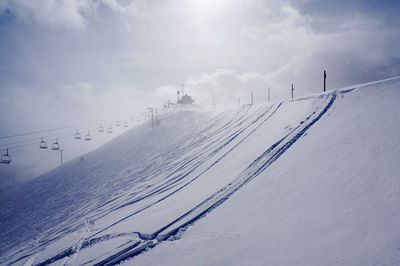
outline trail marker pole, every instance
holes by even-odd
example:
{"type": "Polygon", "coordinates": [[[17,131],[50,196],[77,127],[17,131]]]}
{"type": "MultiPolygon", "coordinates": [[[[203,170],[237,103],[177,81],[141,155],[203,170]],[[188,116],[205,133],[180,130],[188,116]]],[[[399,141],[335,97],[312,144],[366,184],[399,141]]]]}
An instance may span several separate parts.
{"type": "Polygon", "coordinates": [[[251,105],[253,105],[254,104],[253,93],[252,91],[251,93],[251,105]]]}
{"type": "Polygon", "coordinates": [[[324,69],[324,93],[326,90],[326,75],[327,77],[326,72],[324,69]]]}
{"type": "Polygon", "coordinates": [[[60,156],[61,166],[63,163],[63,151],[61,148],[60,152],[60,156]]]}
{"type": "Polygon", "coordinates": [[[292,82],[291,86],[292,100],[294,97],[294,89],[293,84],[292,82]]]}

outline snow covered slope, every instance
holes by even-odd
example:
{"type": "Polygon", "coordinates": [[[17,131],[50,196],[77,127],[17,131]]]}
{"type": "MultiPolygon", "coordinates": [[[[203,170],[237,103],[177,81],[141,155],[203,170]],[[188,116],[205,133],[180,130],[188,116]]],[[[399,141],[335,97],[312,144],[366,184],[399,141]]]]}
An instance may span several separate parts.
{"type": "Polygon", "coordinates": [[[0,195],[1,212],[0,217],[1,229],[0,263],[21,265],[25,263],[42,265],[66,263],[73,265],[121,263],[143,265],[353,265],[400,265],[400,111],[398,105],[400,98],[400,78],[376,83],[274,104],[247,106],[217,114],[188,110],[177,110],[161,116],[162,125],[153,131],[146,125],[133,129],[96,151],[56,169],[29,183],[0,195]]]}

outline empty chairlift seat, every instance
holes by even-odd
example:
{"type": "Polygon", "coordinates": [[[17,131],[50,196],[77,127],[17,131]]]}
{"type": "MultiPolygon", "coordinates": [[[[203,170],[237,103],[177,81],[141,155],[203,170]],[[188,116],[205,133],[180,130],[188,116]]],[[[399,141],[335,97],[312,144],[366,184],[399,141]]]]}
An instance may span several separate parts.
{"type": "Polygon", "coordinates": [[[51,149],[54,150],[59,150],[60,148],[60,146],[58,142],[58,140],[57,138],[54,144],[53,142],[51,149]]]}
{"type": "Polygon", "coordinates": [[[46,141],[44,141],[43,137],[40,143],[40,149],[47,149],[48,147],[48,145],[46,141]]]}
{"type": "Polygon", "coordinates": [[[113,131],[112,127],[109,127],[107,131],[107,133],[112,133],[113,131]]]}
{"type": "Polygon", "coordinates": [[[75,137],[75,139],[81,139],[81,135],[79,131],[80,130],[76,130],[75,137]]]}
{"type": "Polygon", "coordinates": [[[98,131],[100,132],[104,132],[104,127],[100,125],[98,131]]]}
{"type": "Polygon", "coordinates": [[[89,130],[87,134],[85,137],[85,141],[90,141],[91,140],[91,136],[89,130]]]}
{"type": "Polygon", "coordinates": [[[8,149],[6,149],[6,153],[5,154],[1,156],[1,158],[0,162],[3,164],[10,164],[11,162],[11,157],[8,152],[8,149]]]}
{"type": "Polygon", "coordinates": [[[126,120],[123,124],[123,127],[128,127],[128,124],[126,120]]]}

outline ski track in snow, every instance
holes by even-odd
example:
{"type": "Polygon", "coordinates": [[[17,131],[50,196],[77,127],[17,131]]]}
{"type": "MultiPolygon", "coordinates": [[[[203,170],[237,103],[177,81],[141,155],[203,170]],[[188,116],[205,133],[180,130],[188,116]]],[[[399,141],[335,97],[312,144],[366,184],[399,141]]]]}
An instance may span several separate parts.
{"type": "Polygon", "coordinates": [[[336,98],[336,93],[330,94],[330,100],[323,110],[310,122],[306,124],[307,121],[311,119],[315,112],[311,115],[307,117],[305,121],[301,121],[300,125],[291,130],[290,133],[285,136],[269,148],[250,165],[232,182],[218,191],[189,211],[175,220],[151,234],[142,234],[137,232],[142,241],[138,246],[128,252],[123,253],[116,257],[105,259],[96,265],[110,265],[118,263],[137,255],[150,248],[154,247],[161,242],[177,235],[180,231],[184,231],[187,227],[223,203],[238,190],[256,177],[283,154],[288,149],[314,124],[327,112],[334,102],[336,98]],[[283,142],[287,139],[290,139],[286,142],[283,142]]]}
{"type": "MultiPolygon", "coordinates": [[[[131,185],[119,190],[118,195],[97,206],[92,206],[94,214],[87,218],[90,224],[129,206],[130,213],[108,225],[93,234],[81,236],[76,244],[35,265],[46,265],[59,261],[67,262],[72,259],[82,250],[106,241],[125,237],[134,236],[136,240],[128,241],[112,251],[110,256],[89,260],[84,264],[106,265],[116,264],[128,259],[156,246],[163,241],[177,238],[187,227],[203,217],[228,199],[238,190],[255,178],[275,161],[310,129],[332,106],[337,98],[337,94],[344,94],[352,90],[334,92],[317,97],[323,99],[323,106],[317,106],[308,117],[293,128],[285,127],[287,134],[280,139],[267,149],[230,182],[212,194],[188,211],[152,233],[135,232],[116,234],[101,234],[114,226],[165,200],[191,184],[205,173],[211,169],[255,132],[272,117],[285,102],[269,106],[261,107],[249,114],[251,106],[244,105],[238,112],[221,125],[221,121],[226,114],[217,116],[209,121],[209,126],[200,131],[197,136],[188,141],[178,149],[167,154],[158,154],[153,157],[154,161],[138,171],[129,175],[138,177],[138,181],[131,185]],[[135,205],[146,200],[145,204],[135,207],[135,205]]],[[[84,226],[78,223],[84,215],[72,217],[70,226],[51,230],[49,234],[54,236],[36,248],[44,249],[46,245],[80,229],[84,226]]],[[[35,255],[36,252],[29,252],[9,264],[16,263],[29,258],[35,255]]]]}

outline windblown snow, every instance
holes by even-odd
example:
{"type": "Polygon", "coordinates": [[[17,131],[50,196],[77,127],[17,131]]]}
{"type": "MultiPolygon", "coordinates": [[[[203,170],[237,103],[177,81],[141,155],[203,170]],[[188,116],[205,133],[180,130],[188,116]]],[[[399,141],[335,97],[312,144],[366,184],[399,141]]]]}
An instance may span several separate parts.
{"type": "Polygon", "coordinates": [[[0,194],[0,241],[0,264],[23,265],[110,265],[120,263],[130,265],[400,265],[400,87],[400,79],[397,78],[287,101],[243,106],[224,112],[205,112],[194,109],[177,108],[160,115],[161,126],[152,131],[148,121],[136,127],[95,151],[68,163],[25,184],[0,194]]]}

